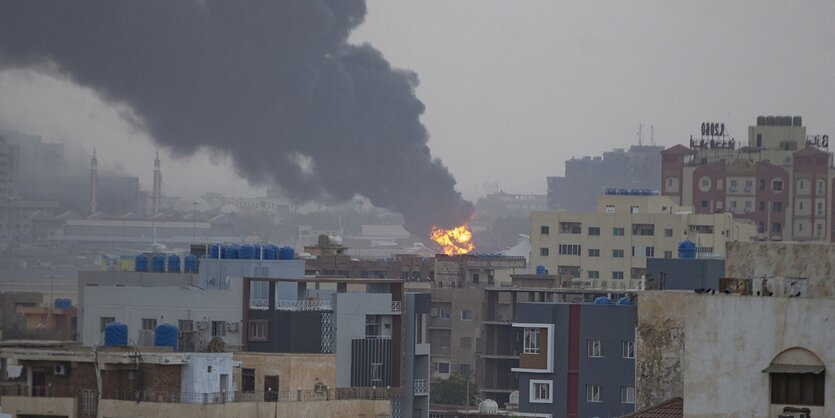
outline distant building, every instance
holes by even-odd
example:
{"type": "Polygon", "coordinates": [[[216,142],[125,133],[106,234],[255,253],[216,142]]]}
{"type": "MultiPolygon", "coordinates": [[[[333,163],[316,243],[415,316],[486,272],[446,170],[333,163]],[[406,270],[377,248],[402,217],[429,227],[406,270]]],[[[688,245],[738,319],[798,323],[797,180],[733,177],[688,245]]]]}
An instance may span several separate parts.
{"type": "Polygon", "coordinates": [[[835,172],[827,135],[809,136],[800,116],[759,116],[755,125],[749,126],[747,143],[738,142],[724,134],[724,125],[706,133],[704,129],[700,138],[691,137],[689,145],[677,145],[663,151],[662,176],[662,193],[683,205],[692,205],[697,213],[732,213],[735,218],[748,219],[757,224],[758,240],[835,241],[832,224],[835,214],[832,206],[835,172]]]}
{"type": "Polygon", "coordinates": [[[527,217],[531,211],[548,209],[548,204],[547,195],[535,194],[511,194],[501,191],[487,195],[477,200],[475,204],[476,214],[480,222],[484,220],[491,221],[503,216],[508,216],[527,217]]]}
{"type": "Polygon", "coordinates": [[[652,145],[633,145],[627,150],[621,149],[605,152],[602,156],[575,158],[565,161],[565,175],[558,177],[547,177],[548,186],[547,195],[548,207],[552,209],[562,208],[571,211],[593,211],[597,197],[607,188],[632,188],[657,190],[661,187],[657,174],[661,168],[661,152],[665,147],[652,145]]]}
{"type": "Polygon", "coordinates": [[[609,304],[533,303],[521,303],[513,326],[522,330],[522,339],[516,343],[520,351],[518,368],[511,369],[519,375],[519,411],[522,415],[548,418],[565,417],[620,416],[634,411],[635,395],[635,328],[637,321],[636,307],[629,302],[609,304]]]}

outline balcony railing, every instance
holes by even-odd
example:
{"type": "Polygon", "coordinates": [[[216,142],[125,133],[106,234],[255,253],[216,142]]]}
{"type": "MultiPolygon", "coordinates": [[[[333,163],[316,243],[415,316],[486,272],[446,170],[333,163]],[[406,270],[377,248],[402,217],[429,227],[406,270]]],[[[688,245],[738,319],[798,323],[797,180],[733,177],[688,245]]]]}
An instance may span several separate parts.
{"type": "Polygon", "coordinates": [[[269,299],[263,299],[251,298],[250,301],[249,305],[250,309],[262,310],[266,310],[269,309],[269,299]]]}
{"type": "Polygon", "coordinates": [[[392,301],[391,304],[391,312],[395,312],[398,313],[402,311],[402,305],[401,301],[392,301]]]}
{"type": "Polygon", "coordinates": [[[276,303],[276,310],[283,311],[329,311],[333,309],[330,301],[324,300],[278,300],[276,303]]]}
{"type": "Polygon", "coordinates": [[[429,387],[427,379],[415,379],[414,382],[414,393],[417,394],[425,394],[429,393],[429,387]]]}

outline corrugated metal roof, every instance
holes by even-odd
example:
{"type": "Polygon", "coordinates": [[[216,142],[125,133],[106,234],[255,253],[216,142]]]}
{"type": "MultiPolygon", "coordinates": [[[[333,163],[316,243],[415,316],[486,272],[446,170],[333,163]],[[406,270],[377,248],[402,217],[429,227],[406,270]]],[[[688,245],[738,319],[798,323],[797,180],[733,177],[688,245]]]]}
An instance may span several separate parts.
{"type": "Polygon", "coordinates": [[[773,364],[761,371],[764,373],[780,373],[803,374],[807,373],[816,374],[822,373],[825,369],[825,366],[819,365],[793,365],[777,364],[773,364]]]}
{"type": "Polygon", "coordinates": [[[623,418],[629,417],[632,418],[683,418],[683,399],[680,397],[675,397],[656,405],[645,408],[623,416],[623,418]]]}

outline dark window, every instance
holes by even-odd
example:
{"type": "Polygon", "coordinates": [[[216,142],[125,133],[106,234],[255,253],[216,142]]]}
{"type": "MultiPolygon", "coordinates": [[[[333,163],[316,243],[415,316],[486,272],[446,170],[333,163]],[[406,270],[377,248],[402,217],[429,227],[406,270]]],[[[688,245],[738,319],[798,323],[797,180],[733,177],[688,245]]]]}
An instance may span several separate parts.
{"type": "Polygon", "coordinates": [[[764,211],[765,209],[765,202],[763,201],[759,201],[758,204],[758,211],[764,211]]]}
{"type": "Polygon", "coordinates": [[[665,228],[664,231],[665,237],[672,237],[673,235],[673,229],[669,228],[665,228]]]}
{"type": "Polygon", "coordinates": [[[825,373],[814,374],[810,373],[770,373],[771,391],[771,404],[778,404],[809,405],[818,406],[823,406],[825,393],[825,373]]]}
{"type": "Polygon", "coordinates": [[[154,318],[143,318],[142,321],[142,329],[145,330],[154,330],[157,324],[157,320],[154,318]]]}
{"type": "Polygon", "coordinates": [[[778,222],[774,223],[772,223],[771,230],[771,232],[776,233],[781,233],[782,231],[782,224],[778,222]]]}
{"type": "Polygon", "coordinates": [[[106,325],[110,323],[115,322],[115,318],[113,317],[100,317],[100,332],[104,332],[106,325]]]}
{"type": "Polygon", "coordinates": [[[760,179],[759,182],[759,190],[765,190],[765,179],[760,179]]]}
{"type": "Polygon", "coordinates": [[[449,373],[450,369],[449,364],[448,362],[439,362],[438,365],[438,372],[441,373],[449,373]]]}
{"type": "Polygon", "coordinates": [[[479,284],[480,280],[480,276],[479,273],[473,273],[472,278],[473,283],[475,284],[479,284]]]}
{"type": "Polygon", "coordinates": [[[598,227],[589,227],[588,230],[588,235],[591,236],[599,236],[600,234],[600,228],[598,227]]]}
{"type": "Polygon", "coordinates": [[[581,223],[577,222],[560,222],[559,224],[560,232],[566,234],[581,234],[581,223]]]}
{"type": "Polygon", "coordinates": [[[540,228],[542,236],[543,235],[548,235],[549,233],[549,226],[541,226],[540,228]]]}
{"type": "Polygon", "coordinates": [[[467,376],[467,375],[471,374],[471,365],[466,363],[462,363],[460,364],[459,365],[459,370],[460,374],[467,376]]]}
{"type": "Polygon", "coordinates": [[[701,207],[704,208],[708,208],[708,201],[706,200],[702,200],[701,203],[701,207]]]}
{"type": "Polygon", "coordinates": [[[756,134],[756,145],[757,147],[761,147],[762,145],[762,135],[763,134],[760,133],[756,134]]]}
{"type": "Polygon", "coordinates": [[[268,341],[268,321],[264,320],[249,320],[249,341],[268,341]]]}
{"type": "Polygon", "coordinates": [[[251,393],[255,391],[255,369],[247,368],[243,368],[241,374],[241,388],[242,392],[251,393]]]}
{"type": "Polygon", "coordinates": [[[549,256],[549,249],[546,247],[542,247],[544,248],[540,248],[540,256],[549,256]]]}
{"type": "Polygon", "coordinates": [[[212,336],[225,336],[226,334],[226,321],[212,321],[212,336]]]}
{"type": "Polygon", "coordinates": [[[772,211],[775,212],[781,212],[782,210],[782,202],[777,201],[773,201],[772,204],[772,211]]]}
{"type": "Polygon", "coordinates": [[[581,246],[577,244],[561,244],[558,248],[559,254],[564,255],[581,255],[581,246]]]}

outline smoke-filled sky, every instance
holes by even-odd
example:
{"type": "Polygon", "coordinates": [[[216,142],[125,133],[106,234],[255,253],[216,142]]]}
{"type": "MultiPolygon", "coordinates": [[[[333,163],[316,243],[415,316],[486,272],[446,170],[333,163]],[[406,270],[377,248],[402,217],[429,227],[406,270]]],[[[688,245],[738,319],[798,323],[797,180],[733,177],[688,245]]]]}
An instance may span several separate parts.
{"type": "MultiPolygon", "coordinates": [[[[484,181],[496,181],[505,191],[545,192],[545,176],[563,173],[563,160],[634,144],[639,123],[645,124],[645,141],[649,142],[649,124],[655,125],[655,142],[667,145],[685,141],[705,121],[725,121],[732,135],[743,141],[757,114],[802,115],[810,133],[835,133],[835,26],[835,2],[725,1],[676,2],[648,1],[561,2],[537,1],[514,2],[494,0],[422,1],[368,0],[365,21],[349,36],[352,43],[370,42],[395,67],[413,70],[420,81],[415,91],[426,110],[420,118],[428,131],[431,156],[441,158],[468,197],[477,197],[484,181]]],[[[16,69],[0,74],[0,126],[99,148],[100,164],[120,164],[149,183],[153,151],[146,132],[119,116],[132,114],[127,105],[108,106],[87,86],[77,86],[64,75],[55,78],[16,69]]],[[[205,152],[186,161],[163,158],[166,186],[181,193],[188,187],[207,189],[206,170],[212,166],[205,152]]],[[[234,194],[244,183],[231,174],[230,163],[219,154],[223,167],[215,170],[210,182],[225,193],[234,194]]],[[[168,106],[202,106],[219,95],[184,97],[168,106]]],[[[260,85],[248,82],[248,105],[257,104],[263,92],[260,85]]],[[[166,31],[136,31],[131,35],[162,42],[166,31]]],[[[341,106],[323,99],[315,102],[325,107],[322,111],[339,114],[341,106]]],[[[242,60],[261,51],[247,49],[236,56],[242,60]]],[[[236,118],[247,119],[249,109],[242,106],[236,118]]],[[[200,16],[170,25],[187,27],[200,16]]],[[[239,135],[250,134],[251,126],[239,126],[239,135]]],[[[159,74],[130,74],[134,77],[151,79],[159,74]]],[[[354,173],[336,172],[343,180],[351,179],[354,173]]],[[[129,54],[115,45],[110,54],[129,54]]],[[[24,2],[1,3],[3,10],[24,2]]],[[[129,49],[133,40],[116,39],[129,49]]],[[[206,80],[195,75],[195,86],[206,80]]],[[[358,58],[368,49],[355,49],[358,58]]],[[[337,1],[358,7],[359,2],[337,1]]],[[[197,40],[185,38],[183,46],[197,40]]],[[[224,91],[230,97],[241,92],[224,91]]],[[[214,115],[221,121],[230,115],[214,115]]]]}

